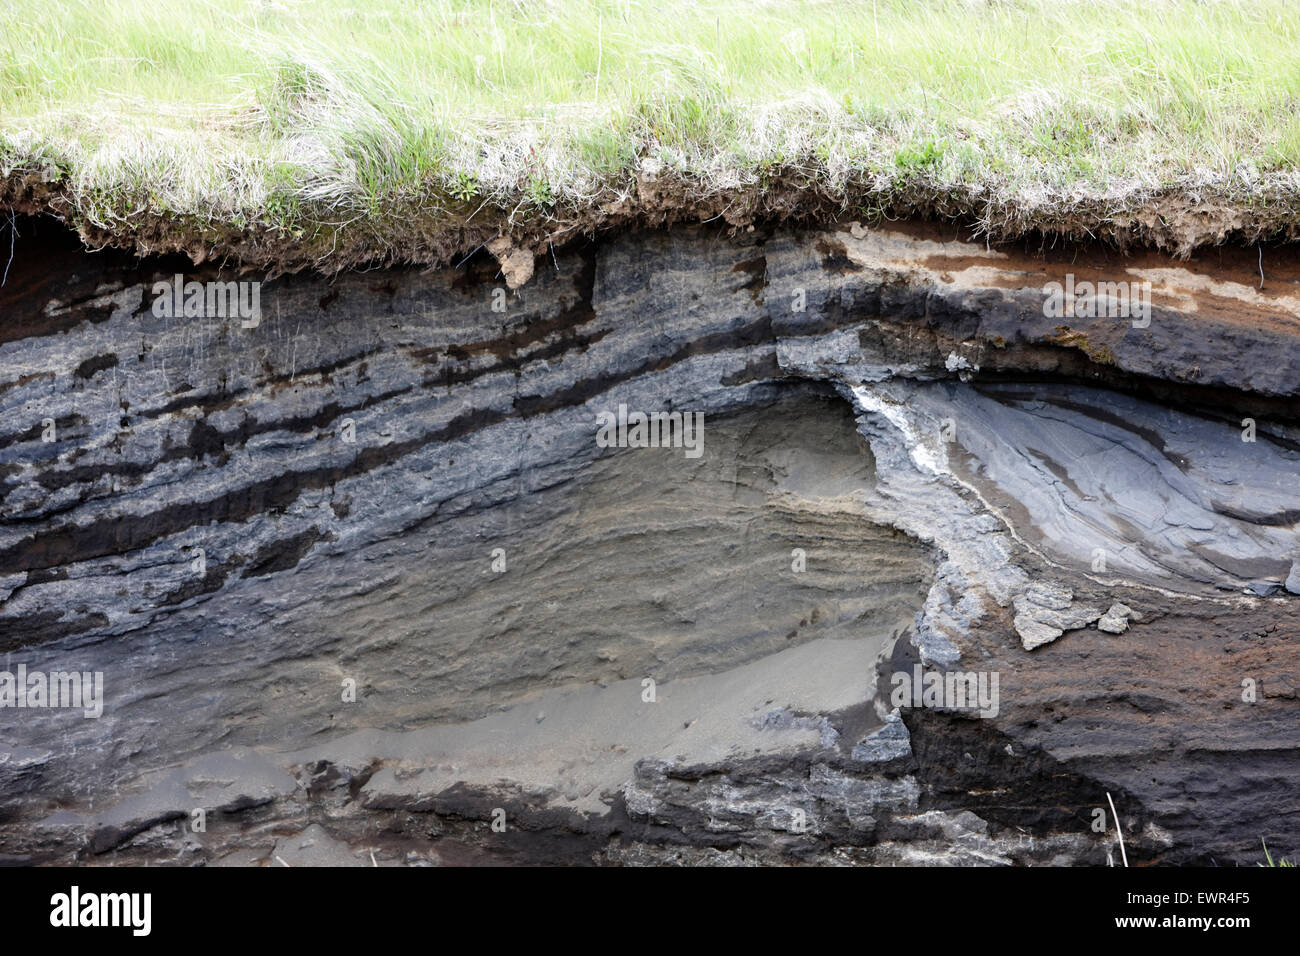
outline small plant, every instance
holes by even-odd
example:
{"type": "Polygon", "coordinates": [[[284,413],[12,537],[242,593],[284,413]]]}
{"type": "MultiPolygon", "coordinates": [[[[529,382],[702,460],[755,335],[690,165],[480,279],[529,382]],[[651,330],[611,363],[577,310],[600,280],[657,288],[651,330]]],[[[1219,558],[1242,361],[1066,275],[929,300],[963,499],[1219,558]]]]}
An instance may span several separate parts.
{"type": "Polygon", "coordinates": [[[902,172],[911,172],[935,167],[940,163],[943,157],[943,147],[933,140],[928,140],[923,143],[905,146],[898,150],[895,158],[896,164],[902,172]]]}
{"type": "Polygon", "coordinates": [[[455,182],[450,186],[450,194],[459,201],[464,202],[470,201],[478,194],[479,186],[476,178],[470,172],[462,171],[457,174],[455,182]]]}
{"type": "Polygon", "coordinates": [[[1274,861],[1270,853],[1264,840],[1260,839],[1263,846],[1266,862],[1258,866],[1277,867],[1296,867],[1295,863],[1291,862],[1284,858],[1274,861]]]}
{"type": "Polygon", "coordinates": [[[538,176],[530,176],[525,189],[528,198],[535,206],[549,206],[554,204],[553,194],[549,184],[545,179],[538,176]]]}

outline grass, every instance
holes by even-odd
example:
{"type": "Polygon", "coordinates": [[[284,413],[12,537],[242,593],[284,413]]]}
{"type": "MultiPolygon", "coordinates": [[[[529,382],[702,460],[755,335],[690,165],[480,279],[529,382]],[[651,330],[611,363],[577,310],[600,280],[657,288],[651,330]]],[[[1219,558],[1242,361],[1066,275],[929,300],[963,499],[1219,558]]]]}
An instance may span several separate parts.
{"type": "Polygon", "coordinates": [[[1284,858],[1281,858],[1275,862],[1270,853],[1265,842],[1261,840],[1266,860],[1266,864],[1260,864],[1260,866],[1289,868],[1297,865],[1284,858]]]}
{"type": "Polygon", "coordinates": [[[26,195],[101,235],[142,234],[141,219],[224,240],[251,231],[312,247],[322,259],[342,244],[397,258],[443,227],[571,222],[636,199],[636,176],[648,169],[689,186],[684,204],[787,184],[853,211],[916,203],[992,221],[994,207],[1032,227],[1089,208],[1076,227],[1085,231],[1161,195],[1225,198],[1282,228],[1295,223],[1300,143],[1300,16],[1291,0],[808,0],[423,0],[119,0],[7,0],[0,8],[0,172],[13,202],[26,195]]]}

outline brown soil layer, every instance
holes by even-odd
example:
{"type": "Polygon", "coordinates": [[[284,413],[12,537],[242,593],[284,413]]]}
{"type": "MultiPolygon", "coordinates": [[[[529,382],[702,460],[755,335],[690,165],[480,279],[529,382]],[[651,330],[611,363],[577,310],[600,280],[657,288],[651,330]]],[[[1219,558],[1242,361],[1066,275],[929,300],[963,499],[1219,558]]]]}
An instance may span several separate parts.
{"type": "Polygon", "coordinates": [[[857,221],[894,228],[900,220],[921,228],[958,227],[964,239],[1000,243],[1029,239],[1051,248],[1100,242],[1120,252],[1147,249],[1185,259],[1199,250],[1228,245],[1238,251],[1261,242],[1292,242],[1300,235],[1296,204],[1287,196],[1172,187],[1138,197],[1081,197],[1033,206],[978,185],[955,189],[913,182],[886,188],[865,181],[834,190],[805,168],[774,170],[763,185],[716,190],[690,178],[639,177],[620,192],[608,188],[585,205],[536,207],[525,200],[497,205],[462,204],[443,198],[409,202],[357,216],[343,216],[336,210],[308,211],[298,223],[252,223],[242,228],[215,218],[157,212],[142,201],[141,211],[107,225],[91,219],[65,182],[18,171],[0,182],[0,209],[23,215],[53,216],[75,229],[89,248],[123,248],[140,256],[183,253],[195,264],[207,262],[277,274],[308,269],[330,274],[352,268],[400,265],[444,266],[486,247],[497,257],[512,288],[524,284],[533,272],[528,256],[543,257],[576,240],[641,229],[714,222],[736,232],[764,225],[798,226],[857,221]],[[352,220],[345,228],[332,225],[342,219],[352,220]]]}

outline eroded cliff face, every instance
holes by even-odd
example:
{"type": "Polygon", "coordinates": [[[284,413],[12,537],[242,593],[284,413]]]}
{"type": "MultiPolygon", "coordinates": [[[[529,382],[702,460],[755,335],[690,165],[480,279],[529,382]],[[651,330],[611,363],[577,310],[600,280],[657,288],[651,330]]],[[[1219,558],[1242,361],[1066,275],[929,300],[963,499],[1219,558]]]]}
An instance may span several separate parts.
{"type": "Polygon", "coordinates": [[[7,671],[103,673],[103,715],[44,707],[0,707],[1,851],[12,861],[279,863],[638,862],[1101,863],[1118,854],[1107,794],[1116,802],[1130,862],[1253,862],[1260,839],[1293,854],[1300,765],[1300,260],[1281,250],[1212,253],[1191,260],[973,245],[931,226],[754,232],[733,239],[701,229],[633,235],[557,252],[511,292],[486,253],[443,272],[392,270],[261,282],[259,317],[159,314],[154,283],[259,280],[173,262],[84,253],[44,222],[29,224],[0,295],[0,641],[7,671]],[[1044,309],[1047,283],[1150,282],[1150,312],[1137,317],[1044,309]],[[605,447],[597,432],[620,408],[702,422],[687,447],[605,447]],[[920,673],[968,674],[985,699],[974,709],[896,689],[920,673]]]}

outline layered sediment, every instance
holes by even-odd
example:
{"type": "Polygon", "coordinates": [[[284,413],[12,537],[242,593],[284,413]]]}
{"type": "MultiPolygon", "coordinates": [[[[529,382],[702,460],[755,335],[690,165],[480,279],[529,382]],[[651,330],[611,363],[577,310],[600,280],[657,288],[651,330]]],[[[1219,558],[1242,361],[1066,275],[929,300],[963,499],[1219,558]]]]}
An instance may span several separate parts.
{"type": "Polygon", "coordinates": [[[1184,261],[1102,249],[990,248],[929,225],[716,234],[705,227],[635,234],[558,251],[512,290],[486,251],[457,269],[284,276],[260,283],[258,317],[171,314],[156,307],[155,283],[261,280],[176,261],[86,253],[44,221],[19,245],[0,299],[0,642],[7,666],[104,674],[103,716],[50,708],[0,708],[1,853],[23,862],[323,863],[592,862],[1105,863],[1116,845],[1107,794],[1116,802],[1130,862],[1253,862],[1259,839],[1292,854],[1300,755],[1300,537],[1300,261],[1288,250],[1211,251],[1184,261]],[[619,409],[703,416],[699,456],[677,447],[601,447],[596,422],[619,409]],[[995,713],[893,699],[897,675],[929,672],[998,675],[995,713]],[[1146,314],[1044,308],[1047,284],[1129,282],[1150,290],[1146,314]]]}

